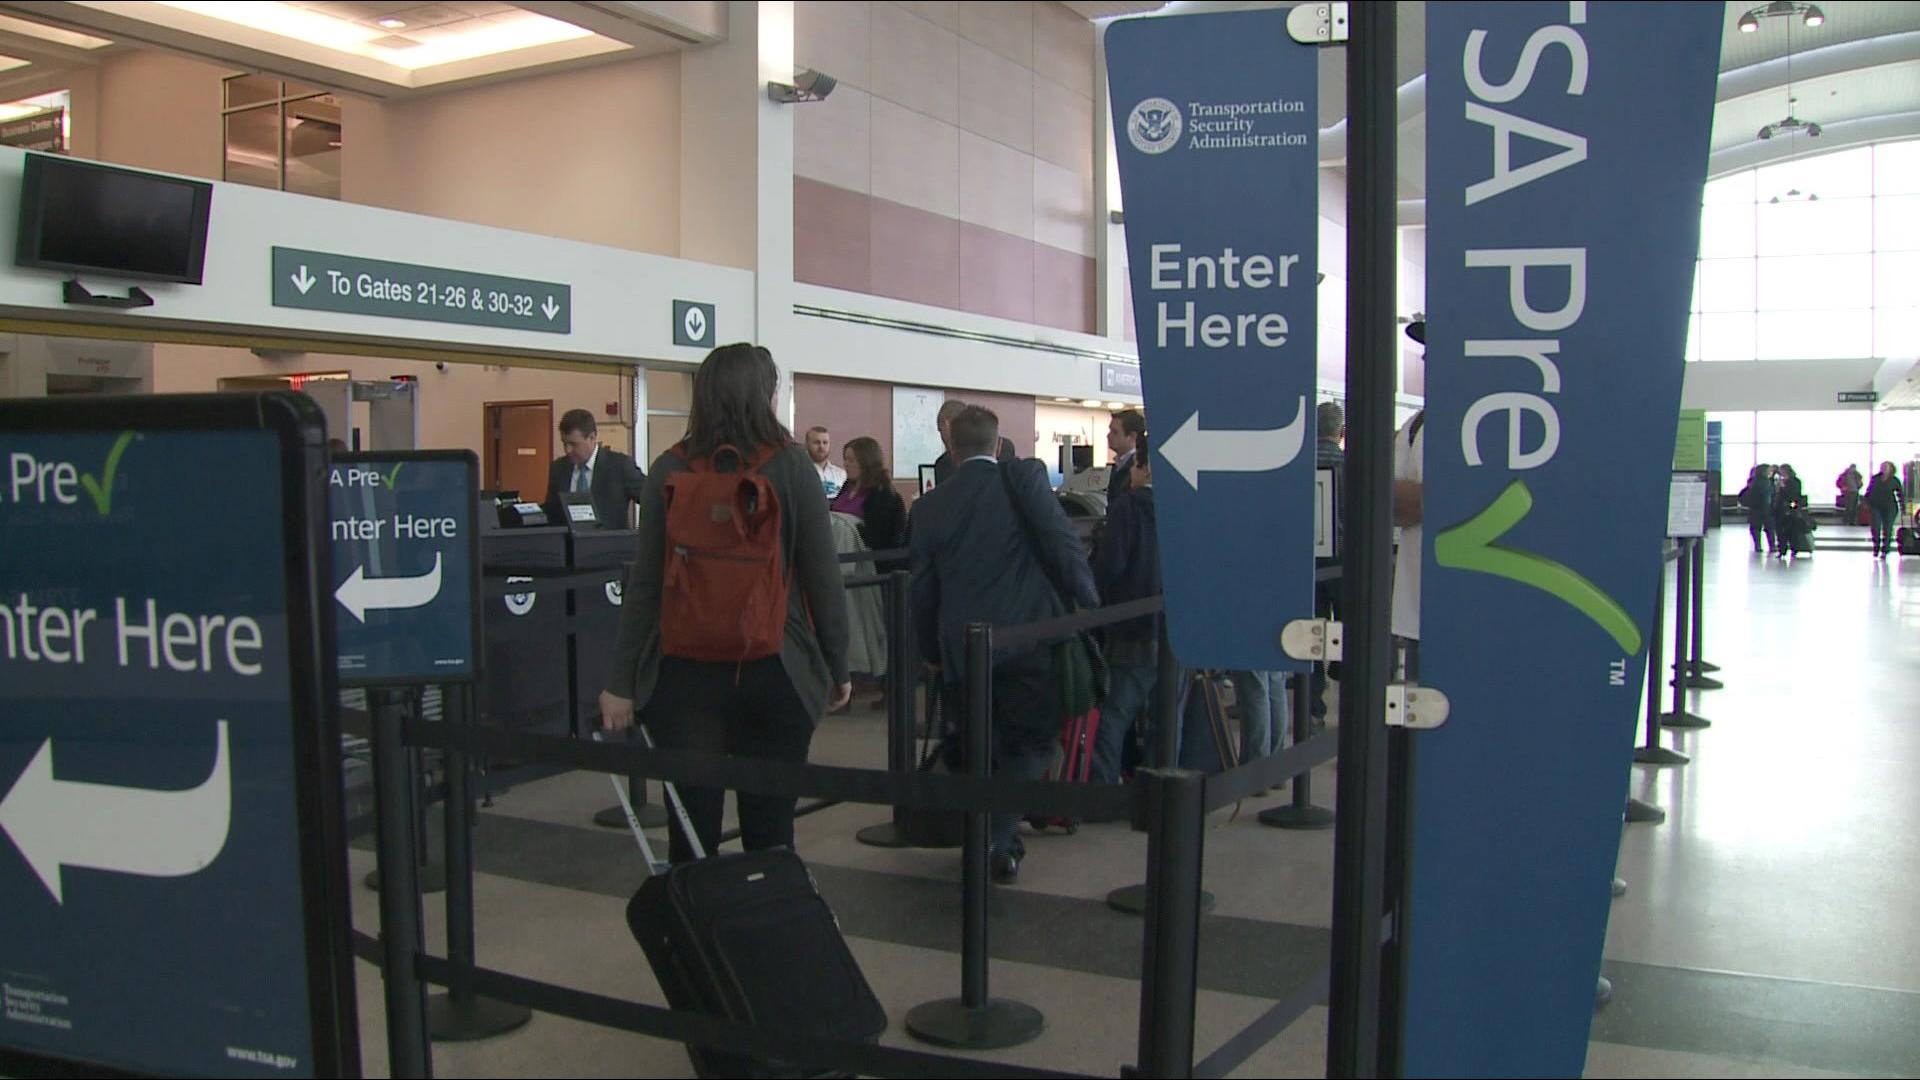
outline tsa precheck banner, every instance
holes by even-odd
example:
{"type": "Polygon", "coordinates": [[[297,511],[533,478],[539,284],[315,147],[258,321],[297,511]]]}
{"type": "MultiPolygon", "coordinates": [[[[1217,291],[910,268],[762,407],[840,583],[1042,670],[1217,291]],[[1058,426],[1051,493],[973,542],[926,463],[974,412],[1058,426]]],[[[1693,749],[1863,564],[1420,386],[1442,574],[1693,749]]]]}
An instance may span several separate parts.
{"type": "Polygon", "coordinates": [[[1411,870],[1405,924],[1404,1076],[1574,1076],[1584,1065],[1603,947],[1663,538],[1724,11],[1716,3],[1430,3],[1427,16],[1428,332],[1421,681],[1447,694],[1452,714],[1440,729],[1413,733],[1411,870]]]}
{"type": "Polygon", "coordinates": [[[1316,375],[1318,192],[1317,52],[1290,39],[1285,9],[1120,20],[1105,35],[1138,342],[1151,435],[1165,596],[1175,652],[1188,665],[1253,670],[1300,670],[1279,648],[1281,627],[1313,613],[1314,454],[1311,428],[1316,375]]]}

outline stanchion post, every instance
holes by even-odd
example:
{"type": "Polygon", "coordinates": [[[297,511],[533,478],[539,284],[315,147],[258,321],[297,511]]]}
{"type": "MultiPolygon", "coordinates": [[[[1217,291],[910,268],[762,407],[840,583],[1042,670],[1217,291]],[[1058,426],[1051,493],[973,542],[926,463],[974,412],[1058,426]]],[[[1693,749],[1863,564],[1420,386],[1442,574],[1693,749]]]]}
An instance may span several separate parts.
{"type": "MultiPolygon", "coordinates": [[[[1159,618],[1158,660],[1153,710],[1155,721],[1154,758],[1152,768],[1173,769],[1178,767],[1180,733],[1184,718],[1181,714],[1183,672],[1172,647],[1166,618],[1163,613],[1159,618]]],[[[1144,915],[1148,908],[1150,882],[1125,886],[1112,890],[1106,898],[1110,907],[1125,914],[1144,915]]],[[[1201,912],[1211,911],[1215,903],[1214,894],[1201,890],[1199,903],[1201,912]]],[[[1140,829],[1143,823],[1136,821],[1135,828],[1140,829]]]]}
{"type": "Polygon", "coordinates": [[[1672,708],[1662,719],[1664,726],[1685,729],[1697,729],[1709,727],[1711,722],[1686,710],[1685,695],[1687,688],[1687,650],[1690,639],[1690,621],[1692,599],[1691,566],[1684,545],[1676,565],[1674,657],[1672,667],[1672,708]]]}
{"type": "Polygon", "coordinates": [[[413,806],[414,788],[402,727],[408,711],[408,691],[380,688],[368,690],[373,723],[373,760],[377,821],[376,859],[382,882],[379,899],[390,1075],[397,1078],[429,1078],[432,1073],[426,1018],[426,991],[414,966],[422,944],[423,916],[417,878],[413,806]]]}
{"type": "MultiPolygon", "coordinates": [[[[988,927],[987,908],[990,813],[967,813],[963,857],[962,996],[925,1003],[910,1010],[904,1024],[909,1035],[938,1046],[978,1050],[1007,1048],[1031,1041],[1045,1028],[1041,1012],[1021,1002],[990,998],[988,980],[988,927]]],[[[991,776],[992,630],[987,623],[972,623],[966,628],[965,671],[966,702],[965,767],[968,777],[983,781],[991,776]]]]}
{"type": "MultiPolygon", "coordinates": [[[[887,768],[896,775],[908,775],[914,771],[915,696],[918,683],[911,630],[910,599],[911,576],[908,571],[896,570],[889,573],[882,586],[888,625],[887,768]]],[[[869,846],[895,848],[912,846],[907,840],[906,809],[895,805],[890,821],[860,829],[855,836],[858,841],[869,846]]]]}
{"type": "Polygon", "coordinates": [[[1386,955],[1386,918],[1399,907],[1388,882],[1403,879],[1404,852],[1396,850],[1388,733],[1384,721],[1394,658],[1390,629],[1392,557],[1392,454],[1398,346],[1395,299],[1397,172],[1397,4],[1353,4],[1348,59],[1348,231],[1347,378],[1349,442],[1345,462],[1345,623],[1334,871],[1333,913],[1326,1067],[1329,1078],[1398,1074],[1397,1027],[1388,1016],[1398,1013],[1402,992],[1386,955]]]}
{"type": "Polygon", "coordinates": [[[1658,577],[1652,629],[1649,638],[1646,681],[1646,719],[1644,743],[1634,753],[1635,763],[1662,766],[1687,764],[1690,760],[1686,755],[1661,745],[1661,674],[1665,664],[1664,655],[1666,584],[1666,569],[1663,562],[1658,577]]]}
{"type": "MultiPolygon", "coordinates": [[[[1330,810],[1313,804],[1311,789],[1311,769],[1294,777],[1291,782],[1291,799],[1289,804],[1270,808],[1259,813],[1258,820],[1264,825],[1293,830],[1319,830],[1333,827],[1334,815],[1330,810]]],[[[1293,737],[1295,746],[1311,738],[1311,722],[1312,676],[1310,672],[1294,676],[1293,737]]]]}
{"type": "Polygon", "coordinates": [[[1690,688],[1707,690],[1724,688],[1724,683],[1704,673],[1710,670],[1718,670],[1717,666],[1706,663],[1703,658],[1705,554],[1705,537],[1697,537],[1690,541],[1692,568],[1691,608],[1692,622],[1687,683],[1690,688]]]}
{"type": "MultiPolygon", "coordinates": [[[[476,958],[473,884],[472,809],[470,789],[471,761],[467,753],[449,747],[443,758],[447,778],[445,855],[446,875],[446,947],[451,973],[446,994],[430,997],[428,1019],[431,1036],[435,1041],[464,1042],[504,1034],[530,1022],[531,1009],[477,996],[471,986],[470,972],[476,958]]],[[[447,722],[472,727],[472,687],[461,684],[444,687],[447,722]]]]}
{"type": "Polygon", "coordinates": [[[1148,894],[1143,951],[1138,1056],[1138,1075],[1184,1079],[1193,1075],[1201,883],[1204,865],[1205,775],[1189,769],[1147,769],[1143,778],[1148,826],[1148,894]]]}

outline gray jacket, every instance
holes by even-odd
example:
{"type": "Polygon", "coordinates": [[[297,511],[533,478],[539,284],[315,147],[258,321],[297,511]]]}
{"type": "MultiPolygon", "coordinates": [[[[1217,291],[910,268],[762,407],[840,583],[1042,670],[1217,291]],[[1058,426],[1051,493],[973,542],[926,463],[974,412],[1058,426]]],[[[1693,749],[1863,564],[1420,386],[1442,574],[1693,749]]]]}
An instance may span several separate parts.
{"type": "MultiPolygon", "coordinates": [[[[848,639],[847,606],[822,484],[803,447],[790,444],[762,468],[780,500],[786,566],[791,578],[786,634],[779,657],[801,700],[816,719],[824,715],[832,688],[848,681],[847,657],[848,639]]],[[[676,454],[661,454],[648,474],[640,502],[641,513],[635,559],[626,584],[608,688],[614,694],[633,699],[637,710],[645,706],[656,684],[659,672],[661,592],[665,566],[665,480],[688,467],[676,454]]]]}

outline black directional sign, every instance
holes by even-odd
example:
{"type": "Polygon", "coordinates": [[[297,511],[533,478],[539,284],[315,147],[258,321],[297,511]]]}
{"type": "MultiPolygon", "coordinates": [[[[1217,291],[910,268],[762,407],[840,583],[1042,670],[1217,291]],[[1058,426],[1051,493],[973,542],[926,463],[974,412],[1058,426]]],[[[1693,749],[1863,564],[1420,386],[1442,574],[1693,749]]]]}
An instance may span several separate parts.
{"type": "Polygon", "coordinates": [[[277,247],[272,249],[272,302],[274,306],[564,334],[571,332],[571,290],[569,285],[447,268],[388,261],[327,252],[277,247]]]}
{"type": "Polygon", "coordinates": [[[86,1074],[297,1077],[359,1075],[340,802],[339,731],[325,702],[325,643],[319,630],[324,507],[315,482],[324,450],[323,421],[311,401],[292,395],[228,395],[101,402],[0,402],[0,836],[0,1075],[49,1075],[55,1061],[86,1074]]]}
{"type": "Polygon", "coordinates": [[[710,348],[715,345],[715,304],[676,299],[673,303],[673,325],[674,343],[680,346],[710,348]]]}
{"type": "Polygon", "coordinates": [[[334,559],[332,589],[341,683],[352,686],[471,680],[478,654],[477,459],[470,451],[416,451],[335,456],[327,480],[334,559]]]}

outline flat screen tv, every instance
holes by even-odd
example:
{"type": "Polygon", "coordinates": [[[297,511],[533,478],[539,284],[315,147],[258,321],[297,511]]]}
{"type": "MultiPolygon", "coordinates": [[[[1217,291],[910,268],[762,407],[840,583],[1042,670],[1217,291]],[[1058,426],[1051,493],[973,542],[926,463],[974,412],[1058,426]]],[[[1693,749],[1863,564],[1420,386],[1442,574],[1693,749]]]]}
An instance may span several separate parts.
{"type": "Polygon", "coordinates": [[[212,193],[212,184],[41,154],[27,154],[22,184],[16,256],[16,265],[134,279],[201,284],[212,193]]]}

